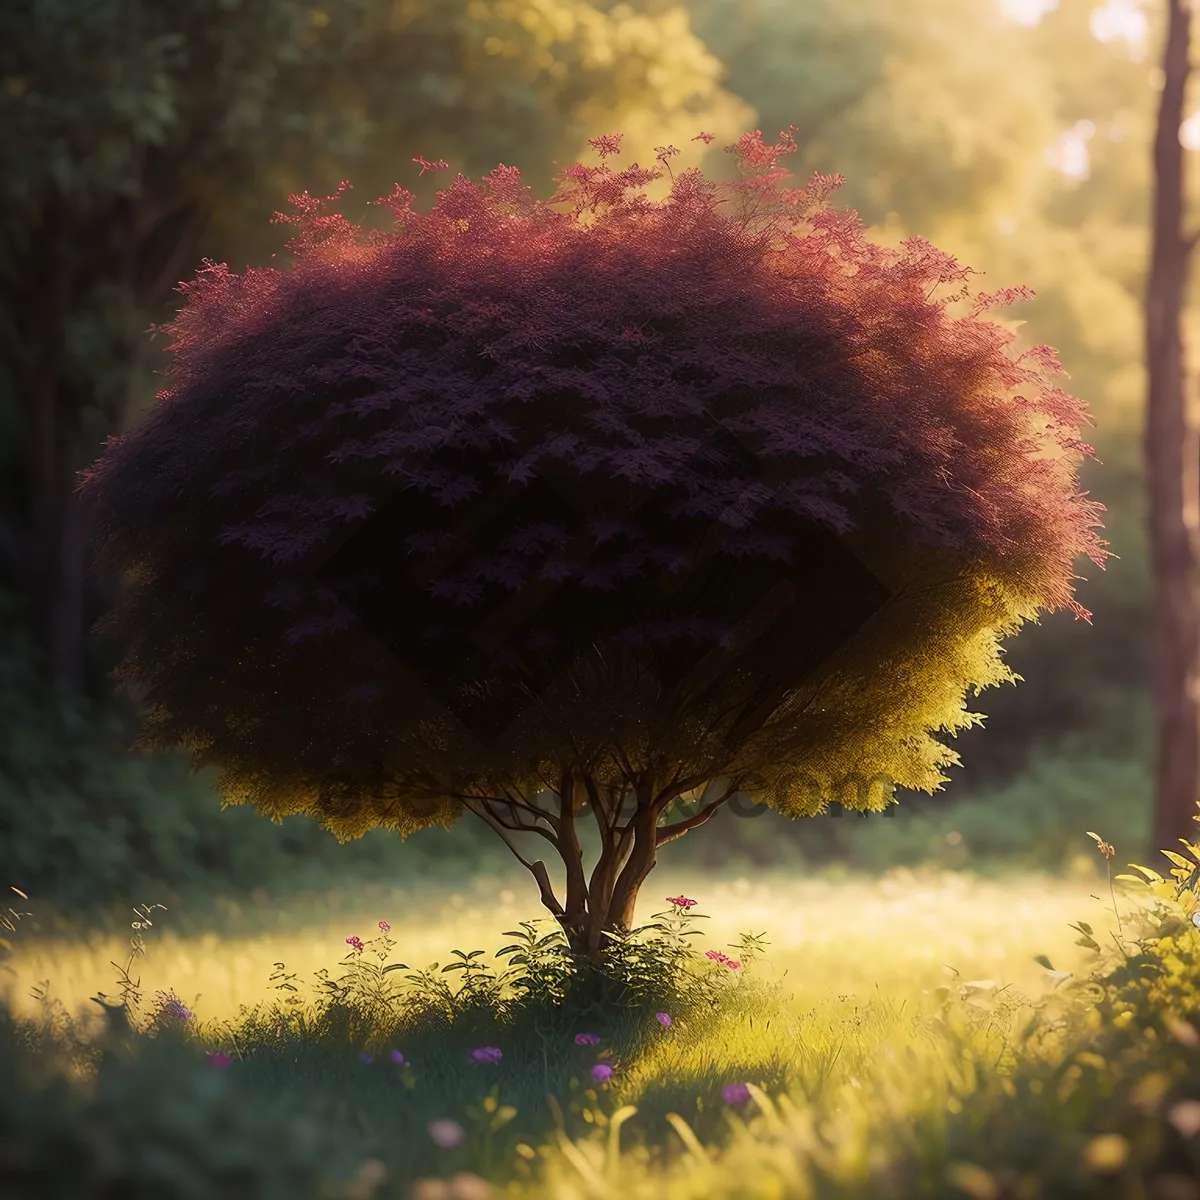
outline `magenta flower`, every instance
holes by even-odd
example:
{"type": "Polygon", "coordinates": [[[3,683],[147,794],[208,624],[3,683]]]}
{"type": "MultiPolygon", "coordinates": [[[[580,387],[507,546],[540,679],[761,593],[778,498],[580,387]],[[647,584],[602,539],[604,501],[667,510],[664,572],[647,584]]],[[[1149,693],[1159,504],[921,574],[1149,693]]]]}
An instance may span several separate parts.
{"type": "Polygon", "coordinates": [[[393,1049],[390,1053],[390,1057],[393,1063],[399,1066],[405,1065],[405,1058],[399,1050],[393,1049]]]}
{"type": "Polygon", "coordinates": [[[709,950],[705,952],[707,958],[715,962],[726,963],[730,961],[722,952],[715,950],[709,950]]]}
{"type": "Polygon", "coordinates": [[[353,949],[360,952],[364,949],[363,944],[360,938],[356,936],[352,936],[345,939],[346,943],[352,946],[353,949]]]}
{"type": "Polygon", "coordinates": [[[230,1065],[232,1060],[227,1056],[220,1052],[207,1052],[207,1060],[214,1066],[223,1067],[230,1065]]]}
{"type": "Polygon", "coordinates": [[[661,1025],[665,1027],[668,1027],[672,1025],[672,1018],[666,1012],[660,1012],[656,1014],[656,1018],[661,1025]]]}
{"type": "Polygon", "coordinates": [[[605,1084],[612,1078],[614,1071],[612,1067],[605,1063],[598,1063],[591,1068],[590,1074],[593,1081],[598,1084],[605,1084]]]}
{"type": "Polygon", "coordinates": [[[386,933],[390,931],[390,924],[384,920],[380,920],[378,923],[378,927],[382,932],[386,933]]]}
{"type": "Polygon", "coordinates": [[[600,1038],[596,1035],[589,1033],[580,1033],[575,1036],[574,1041],[576,1045],[594,1045],[599,1044],[600,1038]]]}
{"type": "Polygon", "coordinates": [[[372,1055],[365,1051],[360,1054],[361,1059],[364,1063],[369,1064],[373,1061],[373,1055],[372,1055]]]}
{"type": "Polygon", "coordinates": [[[698,901],[686,897],[681,894],[680,896],[666,898],[667,902],[680,908],[685,910],[695,905],[698,901]]]}
{"type": "Polygon", "coordinates": [[[727,1086],[723,1089],[722,1096],[725,1103],[730,1104],[742,1103],[750,1098],[749,1089],[745,1083],[735,1083],[727,1086]]]}
{"type": "Polygon", "coordinates": [[[729,969],[735,971],[742,967],[742,963],[739,961],[726,958],[722,960],[729,969]]]}
{"type": "Polygon", "coordinates": [[[492,1064],[500,1062],[503,1057],[502,1051],[497,1047],[484,1046],[476,1049],[472,1051],[472,1057],[475,1062],[492,1064]]]}
{"type": "Polygon", "coordinates": [[[443,1149],[449,1149],[461,1145],[465,1138],[465,1132],[462,1126],[453,1120],[441,1119],[432,1122],[427,1125],[427,1131],[436,1145],[443,1149]]]}

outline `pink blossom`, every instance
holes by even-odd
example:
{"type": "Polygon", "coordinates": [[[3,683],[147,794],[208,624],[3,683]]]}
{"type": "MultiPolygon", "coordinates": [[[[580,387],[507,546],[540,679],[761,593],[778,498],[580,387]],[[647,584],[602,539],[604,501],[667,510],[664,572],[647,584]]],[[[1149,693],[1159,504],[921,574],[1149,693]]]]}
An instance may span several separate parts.
{"type": "Polygon", "coordinates": [[[729,969],[735,971],[742,967],[742,963],[740,961],[724,958],[722,960],[729,969]]]}
{"type": "Polygon", "coordinates": [[[441,1119],[429,1123],[426,1130],[436,1145],[443,1149],[449,1149],[461,1145],[465,1138],[465,1132],[462,1126],[453,1120],[441,1119]]]}
{"type": "Polygon", "coordinates": [[[359,952],[363,951],[363,944],[360,938],[356,935],[345,939],[346,943],[352,946],[353,949],[359,952]]]}
{"type": "Polygon", "coordinates": [[[656,1018],[661,1025],[665,1027],[668,1027],[672,1025],[672,1018],[666,1012],[660,1012],[656,1014],[656,1018]]]}
{"type": "Polygon", "coordinates": [[[591,1068],[590,1074],[593,1081],[599,1084],[603,1084],[608,1082],[612,1078],[614,1071],[612,1067],[605,1063],[598,1063],[591,1068]]]}
{"type": "Polygon", "coordinates": [[[714,950],[710,950],[705,953],[707,958],[715,962],[727,963],[730,961],[722,952],[714,950]]]}
{"type": "Polygon", "coordinates": [[[592,1045],[599,1044],[600,1038],[596,1035],[589,1033],[578,1033],[574,1039],[576,1045],[592,1045]]]}
{"type": "Polygon", "coordinates": [[[386,933],[390,931],[390,924],[384,920],[380,920],[378,923],[378,927],[382,932],[386,933]]]}
{"type": "Polygon", "coordinates": [[[695,905],[698,901],[686,897],[681,894],[680,896],[666,898],[667,902],[680,908],[685,910],[695,905]]]}

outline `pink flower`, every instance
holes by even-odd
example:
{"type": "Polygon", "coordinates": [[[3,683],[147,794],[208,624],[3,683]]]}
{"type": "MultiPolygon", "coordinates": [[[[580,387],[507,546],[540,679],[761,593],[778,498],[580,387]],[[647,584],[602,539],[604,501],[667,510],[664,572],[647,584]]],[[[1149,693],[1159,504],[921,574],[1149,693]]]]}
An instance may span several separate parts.
{"type": "Polygon", "coordinates": [[[667,902],[680,908],[685,910],[695,905],[698,901],[686,897],[681,894],[680,896],[666,898],[667,902]]]}
{"type": "Polygon", "coordinates": [[[215,1066],[222,1067],[230,1065],[232,1060],[224,1054],[219,1052],[207,1052],[207,1058],[210,1063],[215,1066]]]}
{"type": "Polygon", "coordinates": [[[363,949],[363,944],[360,938],[355,935],[345,939],[346,943],[352,946],[353,949],[361,953],[363,949]]]}
{"type": "Polygon", "coordinates": [[[714,950],[710,950],[705,953],[707,958],[715,962],[727,963],[730,961],[722,952],[714,950]]]}
{"type": "Polygon", "coordinates": [[[480,1063],[497,1063],[501,1061],[503,1057],[502,1051],[498,1048],[485,1046],[476,1049],[472,1051],[472,1057],[475,1062],[480,1063]]]}
{"type": "Polygon", "coordinates": [[[612,1078],[614,1071],[610,1065],[603,1063],[598,1063],[591,1068],[590,1074],[593,1081],[598,1084],[603,1084],[608,1082],[612,1078]]]}
{"type": "Polygon", "coordinates": [[[666,1012],[660,1012],[656,1014],[656,1018],[661,1025],[665,1027],[668,1027],[672,1025],[672,1018],[666,1012]]]}
{"type": "Polygon", "coordinates": [[[722,960],[729,969],[736,971],[742,967],[742,963],[740,961],[724,958],[722,960]]]}
{"type": "Polygon", "coordinates": [[[742,1103],[750,1098],[750,1094],[746,1083],[735,1083],[727,1086],[723,1089],[722,1096],[725,1103],[730,1104],[742,1103]]]}
{"type": "Polygon", "coordinates": [[[390,931],[390,924],[384,920],[380,920],[378,923],[378,927],[382,932],[386,933],[390,931]]]}
{"type": "Polygon", "coordinates": [[[432,1122],[427,1125],[427,1131],[436,1145],[443,1149],[449,1149],[461,1145],[465,1137],[465,1132],[462,1126],[453,1120],[441,1119],[432,1122]]]}
{"type": "Polygon", "coordinates": [[[580,1033],[575,1036],[574,1041],[576,1045],[592,1045],[599,1044],[600,1038],[596,1035],[589,1033],[580,1033]]]}

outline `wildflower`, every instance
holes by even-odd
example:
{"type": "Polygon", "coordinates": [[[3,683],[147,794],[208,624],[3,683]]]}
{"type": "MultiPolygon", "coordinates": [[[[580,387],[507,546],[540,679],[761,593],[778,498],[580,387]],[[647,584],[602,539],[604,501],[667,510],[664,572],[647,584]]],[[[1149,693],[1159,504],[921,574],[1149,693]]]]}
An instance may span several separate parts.
{"type": "Polygon", "coordinates": [[[661,1025],[665,1027],[668,1027],[672,1025],[672,1018],[666,1012],[660,1012],[656,1014],[656,1018],[661,1025]]]}
{"type": "Polygon", "coordinates": [[[730,961],[722,952],[715,950],[708,950],[706,953],[706,957],[714,962],[727,963],[730,961]]]}
{"type": "Polygon", "coordinates": [[[378,928],[384,933],[390,932],[390,924],[384,920],[380,920],[378,923],[378,928]]]}
{"type": "Polygon", "coordinates": [[[184,1022],[193,1021],[194,1013],[177,997],[170,992],[162,1009],[162,1016],[184,1022]]]}
{"type": "Polygon", "coordinates": [[[603,1084],[608,1082],[612,1078],[614,1071],[612,1067],[605,1063],[598,1063],[591,1068],[590,1074],[593,1081],[598,1084],[603,1084]]]}
{"type": "Polygon", "coordinates": [[[361,953],[364,947],[360,938],[356,936],[352,936],[345,939],[346,943],[350,945],[355,950],[361,953]]]}
{"type": "Polygon", "coordinates": [[[364,1050],[359,1056],[364,1063],[369,1064],[373,1062],[373,1056],[364,1050]]]}
{"type": "Polygon", "coordinates": [[[396,1049],[390,1051],[390,1057],[393,1063],[399,1066],[404,1066],[406,1061],[403,1053],[396,1049]]]}
{"type": "Polygon", "coordinates": [[[575,1036],[574,1040],[576,1045],[592,1045],[599,1044],[600,1038],[596,1035],[589,1033],[580,1033],[575,1036]]]}
{"type": "Polygon", "coordinates": [[[462,1126],[453,1120],[445,1119],[439,1119],[427,1124],[427,1131],[435,1144],[442,1149],[449,1149],[461,1145],[465,1137],[465,1132],[462,1126]]]}
{"type": "Polygon", "coordinates": [[[728,969],[735,971],[742,967],[742,963],[740,961],[724,958],[722,960],[728,969]]]}
{"type": "Polygon", "coordinates": [[[472,1051],[472,1057],[476,1063],[497,1063],[501,1061],[503,1057],[502,1051],[497,1047],[484,1046],[476,1049],[472,1051]]]}
{"type": "Polygon", "coordinates": [[[695,905],[698,901],[685,897],[682,894],[676,897],[666,897],[667,902],[680,908],[685,910],[695,905]]]}
{"type": "Polygon", "coordinates": [[[207,1060],[214,1066],[223,1067],[230,1065],[232,1060],[224,1054],[219,1052],[207,1052],[207,1060]]]}
{"type": "Polygon", "coordinates": [[[741,1103],[749,1099],[750,1095],[748,1087],[745,1083],[735,1083],[726,1086],[723,1090],[722,1095],[723,1100],[728,1104],[734,1104],[741,1103]]]}

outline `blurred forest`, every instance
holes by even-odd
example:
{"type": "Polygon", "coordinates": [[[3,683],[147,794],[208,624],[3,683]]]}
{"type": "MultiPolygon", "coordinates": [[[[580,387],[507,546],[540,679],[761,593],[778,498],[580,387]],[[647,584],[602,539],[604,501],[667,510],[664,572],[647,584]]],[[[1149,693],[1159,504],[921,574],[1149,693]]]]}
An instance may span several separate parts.
{"type": "Polygon", "coordinates": [[[905,862],[1060,867],[1086,848],[1085,829],[1100,830],[1126,859],[1141,852],[1149,831],[1151,742],[1140,438],[1144,385],[1141,300],[1148,243],[1150,149],[1157,92],[1157,11],[1128,0],[713,0],[257,0],[7,0],[0,16],[0,526],[0,859],[6,881],[68,908],[143,898],[318,887],[325,881],[458,871],[491,848],[488,830],[429,831],[403,846],[382,831],[344,846],[300,816],[276,827],[245,808],[221,812],[206,777],[189,778],[181,758],[131,755],[136,699],[113,697],[108,649],[86,631],[106,608],[112,582],[89,577],[74,518],[73,475],[153,402],[162,346],[146,330],[173,312],[175,286],[209,257],[237,269],[282,258],[287,229],[268,223],[293,191],[327,194],[349,178],[348,215],[381,220],[367,202],[403,184],[427,206],[457,171],[474,178],[506,162],[544,199],[562,167],[595,158],[585,139],[623,131],[622,163],[652,163],[654,145],[679,145],[678,168],[701,165],[711,179],[733,174],[721,147],[757,127],[769,140],[794,123],[800,150],[784,162],[800,184],[814,168],[847,177],[834,202],[855,209],[881,242],[919,233],[985,275],[979,287],[1032,286],[1037,296],[1006,311],[1024,345],[1051,343],[1098,421],[1084,483],[1108,507],[1107,536],[1118,559],[1080,584],[1079,599],[1095,614],[1091,628],[1062,613],[1024,631],[1009,653],[1023,684],[977,698],[987,726],[959,739],[964,764],[937,797],[903,796],[895,818],[787,821],[772,813],[721,814],[722,829],[671,848],[713,864],[843,862],[873,871],[905,862]],[[421,176],[413,157],[447,160],[451,171],[421,176]]]}

